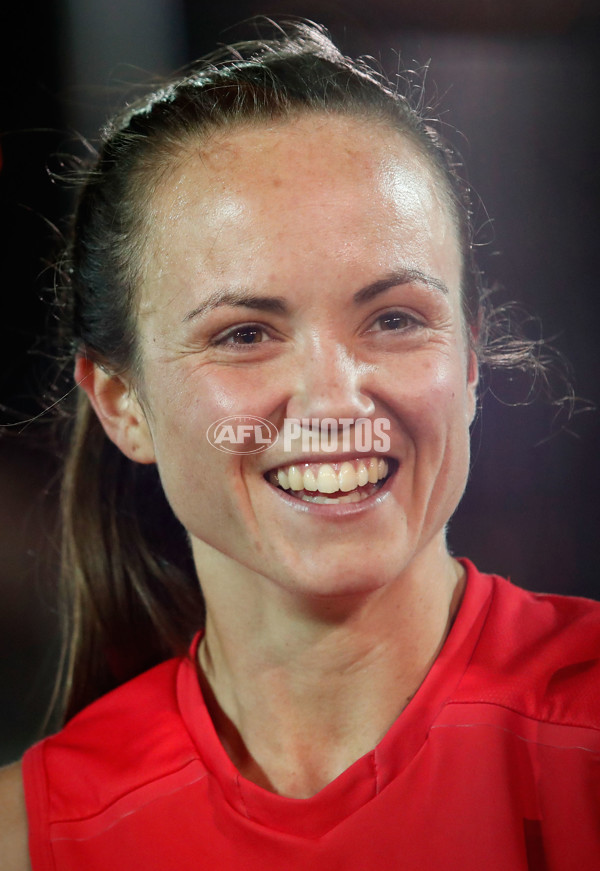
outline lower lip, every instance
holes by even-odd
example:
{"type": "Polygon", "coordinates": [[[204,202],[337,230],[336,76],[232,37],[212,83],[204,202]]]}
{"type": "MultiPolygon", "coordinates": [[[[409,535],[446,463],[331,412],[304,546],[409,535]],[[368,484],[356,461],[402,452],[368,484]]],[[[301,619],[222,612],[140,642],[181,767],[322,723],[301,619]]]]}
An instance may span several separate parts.
{"type": "Polygon", "coordinates": [[[282,501],[297,511],[323,518],[336,518],[349,517],[361,514],[376,507],[386,501],[390,494],[391,482],[397,472],[396,468],[376,493],[359,502],[335,504],[324,504],[305,501],[291,496],[284,490],[278,488],[267,482],[270,489],[279,496],[282,501]]]}

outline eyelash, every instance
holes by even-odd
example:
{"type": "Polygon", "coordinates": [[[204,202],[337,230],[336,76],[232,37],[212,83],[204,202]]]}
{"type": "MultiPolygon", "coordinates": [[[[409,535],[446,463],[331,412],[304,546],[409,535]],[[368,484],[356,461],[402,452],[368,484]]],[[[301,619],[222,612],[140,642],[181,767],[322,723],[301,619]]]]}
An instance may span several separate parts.
{"type": "Polygon", "coordinates": [[[406,332],[423,326],[423,322],[416,317],[403,310],[391,310],[379,315],[373,322],[373,326],[370,328],[370,332],[384,332],[397,333],[406,332]],[[390,329],[388,330],[384,328],[374,329],[376,324],[386,321],[399,320],[400,318],[404,323],[399,329],[390,329]]]}
{"type": "Polygon", "coordinates": [[[264,339],[259,342],[238,342],[230,341],[239,336],[244,334],[257,333],[262,333],[264,337],[269,335],[264,326],[256,323],[249,323],[247,324],[237,325],[214,339],[212,344],[216,346],[224,346],[235,347],[236,349],[249,348],[260,344],[264,344],[264,339]]]}

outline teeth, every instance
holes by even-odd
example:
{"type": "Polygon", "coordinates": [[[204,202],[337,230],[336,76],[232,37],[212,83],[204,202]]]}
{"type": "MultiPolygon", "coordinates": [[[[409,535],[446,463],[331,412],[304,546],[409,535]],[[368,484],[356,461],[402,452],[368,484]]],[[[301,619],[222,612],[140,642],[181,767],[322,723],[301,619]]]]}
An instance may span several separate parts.
{"type": "MultiPolygon", "coordinates": [[[[316,492],[323,494],[345,493],[349,495],[336,497],[336,502],[358,501],[368,495],[362,492],[358,492],[357,488],[376,483],[388,475],[388,462],[381,458],[372,457],[367,459],[335,463],[292,465],[272,471],[269,476],[271,483],[286,490],[316,492]]],[[[302,498],[308,501],[327,502],[332,500],[315,496],[309,496],[305,493],[302,498]]]]}
{"type": "Polygon", "coordinates": [[[340,488],[340,482],[332,466],[325,464],[319,467],[317,482],[317,488],[319,492],[331,494],[337,492],[340,488]]]}
{"type": "Polygon", "coordinates": [[[291,489],[297,491],[303,489],[303,475],[301,470],[296,466],[289,466],[288,473],[289,485],[291,489]]]}
{"type": "Polygon", "coordinates": [[[276,476],[277,478],[277,483],[284,489],[290,489],[290,484],[289,479],[287,473],[283,469],[279,469],[276,476]]]}
{"type": "Polygon", "coordinates": [[[357,483],[357,474],[351,462],[343,462],[338,474],[339,480],[339,489],[344,492],[348,492],[356,489],[357,483]]]}
{"type": "Polygon", "coordinates": [[[363,486],[367,484],[369,480],[368,470],[364,462],[360,461],[358,465],[357,476],[357,482],[358,486],[363,486]]]}
{"type": "Polygon", "coordinates": [[[303,477],[304,489],[310,491],[318,491],[318,486],[317,479],[312,469],[307,467],[304,472],[303,477]]]}
{"type": "Polygon", "coordinates": [[[322,504],[331,504],[335,502],[334,504],[359,502],[367,498],[369,494],[365,493],[360,493],[355,491],[344,496],[337,497],[334,501],[324,496],[303,496],[303,501],[305,501],[322,504]]]}
{"type": "Polygon", "coordinates": [[[368,481],[371,483],[376,483],[378,479],[378,460],[373,457],[369,459],[368,468],[368,481]]]}

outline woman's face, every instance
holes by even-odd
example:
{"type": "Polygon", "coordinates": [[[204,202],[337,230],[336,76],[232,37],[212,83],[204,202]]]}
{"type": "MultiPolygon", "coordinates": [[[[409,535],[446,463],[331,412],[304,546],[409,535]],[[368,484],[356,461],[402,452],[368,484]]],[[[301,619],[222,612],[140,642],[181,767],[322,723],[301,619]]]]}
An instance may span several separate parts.
{"type": "Polygon", "coordinates": [[[191,537],[200,577],[220,572],[317,596],[373,589],[394,581],[407,567],[444,553],[444,527],[463,493],[469,462],[469,426],[475,407],[476,366],[465,339],[460,296],[461,261],[455,232],[445,201],[425,162],[406,139],[386,126],[349,118],[310,116],[287,122],[233,128],[189,147],[161,180],[150,204],[152,227],[147,244],[139,314],[143,406],[153,451],[168,499],[191,537]],[[265,452],[222,452],[209,443],[206,432],[214,421],[233,415],[252,415],[268,420],[282,432],[292,421],[314,430],[323,418],[382,420],[390,442],[384,453],[357,450],[355,424],[346,423],[346,448],[332,454],[298,440],[286,446],[281,439],[265,452]],[[355,477],[345,469],[347,492],[319,497],[306,470],[326,482],[332,476],[319,465],[350,461],[355,477]],[[356,459],[362,459],[368,471],[370,457],[386,459],[391,475],[376,485],[367,483],[356,459]],[[290,465],[299,467],[303,489],[296,491],[277,486],[277,471],[295,477],[290,465]],[[347,501],[350,492],[358,492],[360,501],[347,501]]]}

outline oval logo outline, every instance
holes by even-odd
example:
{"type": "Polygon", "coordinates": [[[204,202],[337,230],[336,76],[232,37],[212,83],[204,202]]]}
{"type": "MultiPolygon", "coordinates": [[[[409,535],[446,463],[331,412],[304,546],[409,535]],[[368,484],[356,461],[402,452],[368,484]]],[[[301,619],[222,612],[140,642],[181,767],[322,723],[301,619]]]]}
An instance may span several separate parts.
{"type": "Polygon", "coordinates": [[[250,454],[264,452],[273,446],[279,437],[279,429],[270,421],[258,416],[247,414],[228,415],[215,421],[208,427],[206,434],[207,440],[215,449],[228,453],[245,453],[250,454]],[[246,450],[240,447],[238,442],[232,447],[226,445],[221,442],[215,444],[215,440],[219,432],[229,421],[235,422],[237,427],[241,421],[251,421],[259,424],[268,431],[270,441],[262,443],[258,446],[250,450],[246,450]]]}

